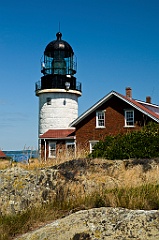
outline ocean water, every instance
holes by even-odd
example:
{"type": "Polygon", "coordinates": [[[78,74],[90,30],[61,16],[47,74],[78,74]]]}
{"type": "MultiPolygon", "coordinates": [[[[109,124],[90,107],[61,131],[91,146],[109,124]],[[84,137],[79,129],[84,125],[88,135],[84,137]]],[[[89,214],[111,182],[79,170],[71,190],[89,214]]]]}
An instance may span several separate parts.
{"type": "Polygon", "coordinates": [[[29,158],[38,158],[38,151],[36,150],[24,150],[20,151],[3,151],[6,155],[6,156],[11,158],[12,160],[17,162],[28,161],[29,158]]]}

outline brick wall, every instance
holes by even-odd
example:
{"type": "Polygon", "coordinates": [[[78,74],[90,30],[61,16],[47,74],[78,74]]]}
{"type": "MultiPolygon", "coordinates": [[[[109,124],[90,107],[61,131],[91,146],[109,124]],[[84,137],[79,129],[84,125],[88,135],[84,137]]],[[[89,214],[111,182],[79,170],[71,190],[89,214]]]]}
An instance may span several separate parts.
{"type": "Polygon", "coordinates": [[[129,131],[139,130],[144,124],[150,120],[150,119],[144,117],[143,114],[136,110],[134,110],[135,122],[135,127],[131,128],[127,128],[123,126],[125,125],[124,118],[124,110],[127,109],[132,109],[132,107],[115,96],[114,96],[99,108],[98,110],[106,110],[105,115],[105,128],[96,128],[96,111],[92,113],[86,118],[82,121],[76,126],[76,139],[77,145],[80,149],[80,147],[87,149],[85,150],[89,150],[89,141],[92,140],[104,140],[106,135],[115,135],[119,133],[125,133],[129,131]]]}

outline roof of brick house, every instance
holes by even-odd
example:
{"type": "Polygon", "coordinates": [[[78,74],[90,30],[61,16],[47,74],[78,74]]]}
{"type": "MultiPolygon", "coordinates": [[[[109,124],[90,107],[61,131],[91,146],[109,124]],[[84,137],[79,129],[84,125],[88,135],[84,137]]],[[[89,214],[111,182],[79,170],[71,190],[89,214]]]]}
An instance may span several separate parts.
{"type": "Polygon", "coordinates": [[[42,139],[68,139],[72,138],[73,140],[74,136],[75,129],[57,129],[53,130],[55,129],[51,129],[49,130],[39,137],[42,139]]]}
{"type": "Polygon", "coordinates": [[[84,119],[91,113],[95,111],[103,104],[107,101],[114,96],[115,96],[123,101],[127,103],[132,107],[133,107],[149,117],[158,123],[159,123],[159,106],[151,103],[139,101],[139,100],[132,99],[131,96],[125,96],[117,92],[113,91],[112,91],[109,93],[101,99],[90,108],[87,110],[82,114],[75,120],[70,124],[70,127],[74,127],[84,119]]]}

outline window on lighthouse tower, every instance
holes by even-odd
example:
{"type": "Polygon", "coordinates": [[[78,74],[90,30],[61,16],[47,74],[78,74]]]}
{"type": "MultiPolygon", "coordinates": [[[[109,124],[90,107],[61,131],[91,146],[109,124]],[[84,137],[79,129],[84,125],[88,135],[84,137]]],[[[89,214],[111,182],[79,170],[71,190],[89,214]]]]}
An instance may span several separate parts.
{"type": "Polygon", "coordinates": [[[47,105],[51,105],[51,98],[49,97],[45,100],[47,100],[47,105]]]}

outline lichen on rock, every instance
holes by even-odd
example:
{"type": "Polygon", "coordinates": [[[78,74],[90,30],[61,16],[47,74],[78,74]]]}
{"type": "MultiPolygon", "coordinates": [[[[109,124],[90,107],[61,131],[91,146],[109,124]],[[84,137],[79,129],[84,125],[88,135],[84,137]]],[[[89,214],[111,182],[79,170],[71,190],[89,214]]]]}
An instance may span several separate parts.
{"type": "Polygon", "coordinates": [[[98,240],[96,239],[103,240],[121,240],[130,239],[151,240],[155,240],[159,239],[159,211],[155,210],[148,211],[140,210],[130,210],[122,208],[107,208],[104,207],[100,208],[96,208],[88,210],[79,211],[64,218],[57,220],[52,223],[30,233],[25,234],[22,236],[15,239],[20,240],[46,240],[44,239],[51,240],[98,240]]]}

